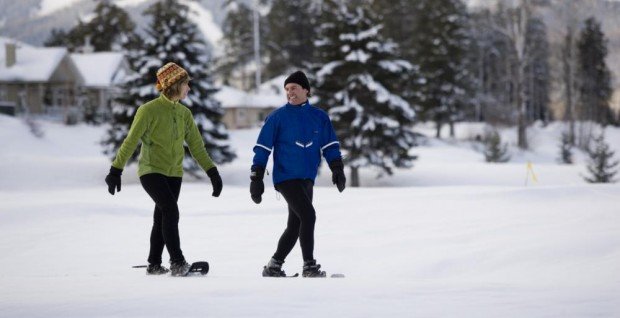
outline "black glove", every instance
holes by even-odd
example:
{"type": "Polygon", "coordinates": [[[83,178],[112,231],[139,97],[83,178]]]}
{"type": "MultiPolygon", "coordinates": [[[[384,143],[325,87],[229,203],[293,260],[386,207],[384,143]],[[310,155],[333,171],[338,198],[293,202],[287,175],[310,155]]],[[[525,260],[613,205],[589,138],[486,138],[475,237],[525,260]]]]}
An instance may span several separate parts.
{"type": "Polygon", "coordinates": [[[108,190],[110,194],[114,195],[115,194],[115,190],[119,192],[121,191],[121,181],[122,169],[115,168],[114,166],[111,166],[109,174],[106,176],[105,181],[108,186],[108,190]]]}
{"type": "Polygon", "coordinates": [[[332,181],[334,185],[335,183],[338,189],[340,193],[341,192],[345,189],[346,179],[345,175],[343,170],[344,166],[341,158],[337,159],[336,159],[329,163],[329,166],[332,172],[332,181]]]}
{"type": "Polygon", "coordinates": [[[251,178],[250,189],[251,197],[254,202],[258,205],[262,200],[262,195],[264,192],[264,184],[263,180],[265,169],[259,166],[252,166],[250,180],[251,178]]]}
{"type": "Polygon", "coordinates": [[[207,174],[211,181],[213,188],[212,196],[215,197],[219,197],[223,187],[223,183],[218,171],[216,167],[212,167],[214,168],[210,168],[207,172],[207,174]]]}

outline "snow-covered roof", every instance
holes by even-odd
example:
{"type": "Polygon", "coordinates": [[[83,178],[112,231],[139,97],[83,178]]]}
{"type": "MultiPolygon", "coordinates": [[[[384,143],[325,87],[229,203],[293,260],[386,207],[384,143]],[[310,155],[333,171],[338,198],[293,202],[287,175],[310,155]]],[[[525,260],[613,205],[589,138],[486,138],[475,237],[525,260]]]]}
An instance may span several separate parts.
{"type": "Polygon", "coordinates": [[[258,94],[254,93],[250,93],[228,86],[222,86],[218,92],[214,96],[222,105],[223,108],[244,107],[264,108],[279,107],[286,104],[286,98],[284,94],[277,94],[266,92],[262,92],[258,94]]]}
{"type": "Polygon", "coordinates": [[[67,48],[53,47],[36,47],[8,38],[0,37],[0,81],[40,82],[48,81],[59,64],[68,53],[67,48]],[[16,64],[7,68],[6,63],[6,43],[13,43],[17,45],[16,50],[16,64]]]}
{"type": "Polygon", "coordinates": [[[94,87],[109,87],[119,82],[125,74],[125,70],[123,69],[124,57],[123,53],[113,52],[98,52],[94,53],[75,53],[70,55],[85,81],[85,86],[94,87]]]}

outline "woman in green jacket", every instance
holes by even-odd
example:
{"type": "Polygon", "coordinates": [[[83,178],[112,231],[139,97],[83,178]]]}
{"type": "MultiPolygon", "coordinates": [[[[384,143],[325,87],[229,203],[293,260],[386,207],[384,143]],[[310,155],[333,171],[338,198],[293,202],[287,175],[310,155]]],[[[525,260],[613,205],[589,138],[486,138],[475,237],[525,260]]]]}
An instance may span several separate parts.
{"type": "Polygon", "coordinates": [[[138,174],[143,187],[155,203],[154,216],[150,239],[150,250],[148,260],[147,274],[166,274],[169,270],[161,265],[164,246],[166,247],[170,256],[170,271],[173,276],[181,276],[186,274],[190,268],[181,251],[178,227],[179,211],[177,203],[183,176],[184,141],[187,145],[193,157],[207,173],[213,186],[213,196],[218,198],[222,189],[222,180],[215,165],[207,152],[201,135],[195,123],[190,110],[178,102],[186,97],[190,89],[189,84],[190,78],[186,70],[174,63],[168,63],[157,71],[157,90],[161,93],[159,97],[140,106],[137,111],[128,134],[118,151],[105,180],[110,194],[114,195],[115,189],[120,192],[121,188],[121,176],[124,166],[135,150],[140,140],[142,144],[139,160],[138,174]]]}

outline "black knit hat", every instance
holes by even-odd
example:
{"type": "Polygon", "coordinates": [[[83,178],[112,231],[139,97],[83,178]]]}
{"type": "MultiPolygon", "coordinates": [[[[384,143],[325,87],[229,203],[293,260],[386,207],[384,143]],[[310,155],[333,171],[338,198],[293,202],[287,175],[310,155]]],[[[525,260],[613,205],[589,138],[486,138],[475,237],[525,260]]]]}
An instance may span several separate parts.
{"type": "Polygon", "coordinates": [[[294,83],[298,84],[303,88],[309,91],[310,91],[310,85],[308,80],[305,74],[301,71],[296,71],[286,78],[284,85],[285,86],[290,83],[294,83]]]}

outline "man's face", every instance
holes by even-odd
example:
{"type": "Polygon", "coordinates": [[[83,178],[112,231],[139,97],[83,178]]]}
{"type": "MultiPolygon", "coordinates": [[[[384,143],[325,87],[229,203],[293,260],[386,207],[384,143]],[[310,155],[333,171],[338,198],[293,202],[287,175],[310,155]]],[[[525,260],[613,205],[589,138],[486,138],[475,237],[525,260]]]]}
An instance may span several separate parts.
{"type": "Polygon", "coordinates": [[[309,91],[303,88],[298,84],[294,83],[290,83],[286,84],[285,89],[287,96],[288,102],[293,105],[299,105],[307,101],[307,97],[309,91]]]}

